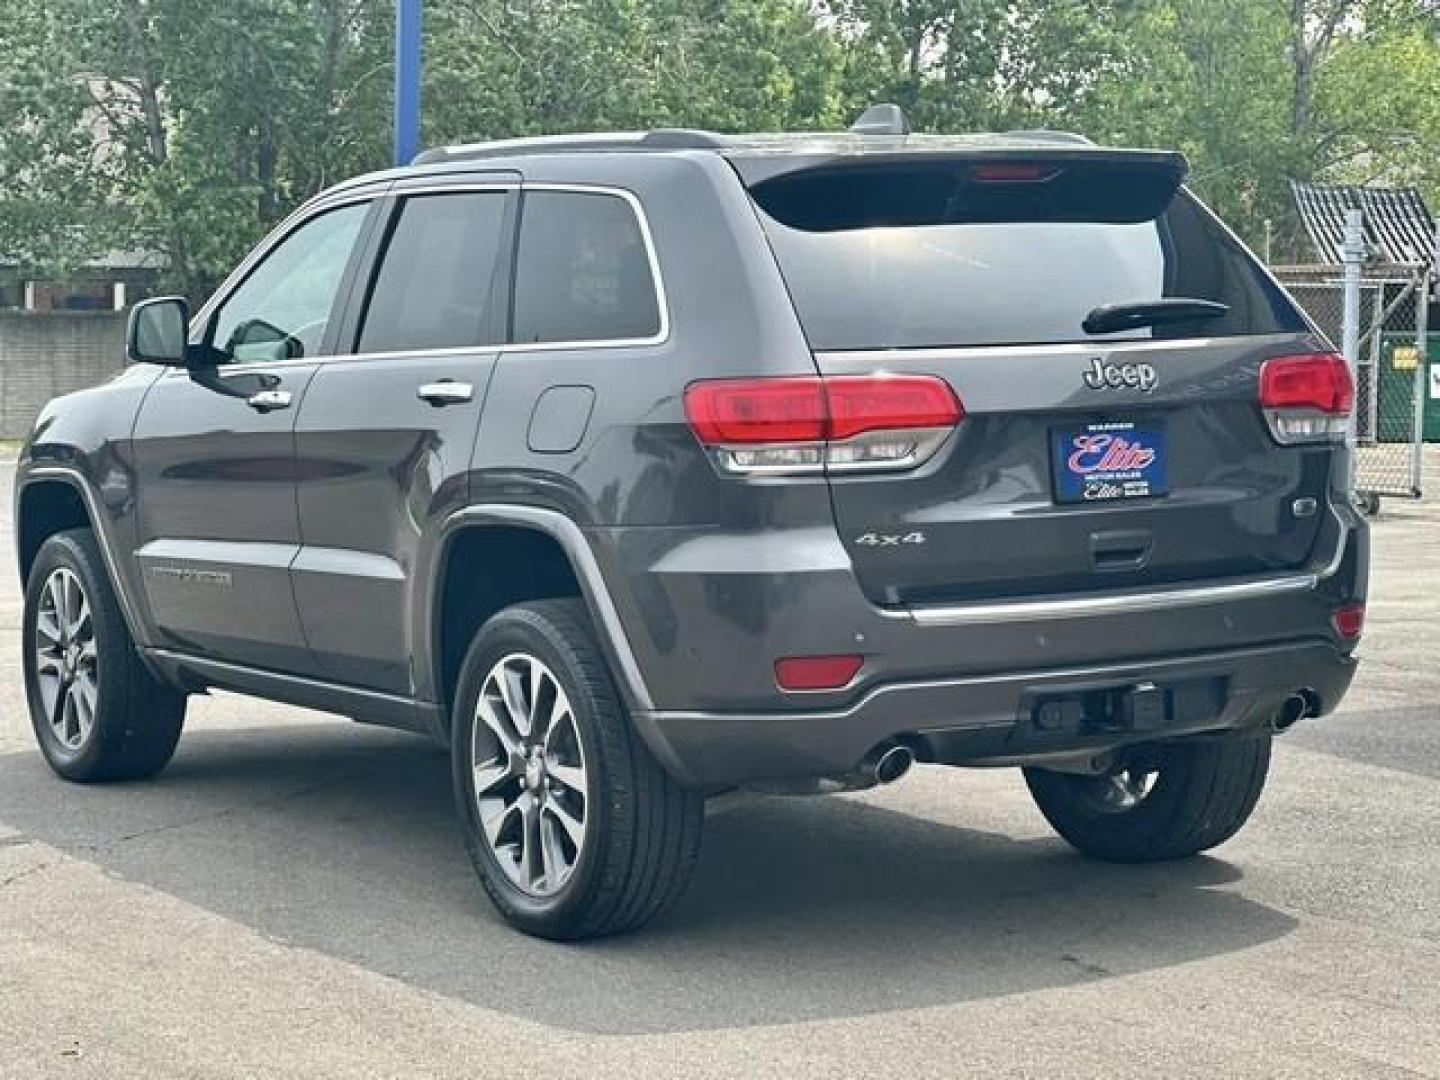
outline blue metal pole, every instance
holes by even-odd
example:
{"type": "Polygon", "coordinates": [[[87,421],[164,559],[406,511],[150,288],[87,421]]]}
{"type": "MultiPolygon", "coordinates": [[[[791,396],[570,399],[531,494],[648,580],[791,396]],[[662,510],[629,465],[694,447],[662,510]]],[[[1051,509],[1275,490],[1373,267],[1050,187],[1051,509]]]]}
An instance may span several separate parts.
{"type": "Polygon", "coordinates": [[[394,152],[396,165],[408,164],[420,150],[421,48],[421,31],[422,15],[421,0],[396,0],[396,10],[394,152]]]}

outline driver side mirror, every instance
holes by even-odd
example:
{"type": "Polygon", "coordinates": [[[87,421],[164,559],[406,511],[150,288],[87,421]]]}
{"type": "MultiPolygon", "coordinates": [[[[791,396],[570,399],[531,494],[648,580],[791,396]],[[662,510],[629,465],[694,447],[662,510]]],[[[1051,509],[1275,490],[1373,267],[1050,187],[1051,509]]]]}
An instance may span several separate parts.
{"type": "Polygon", "coordinates": [[[130,313],[127,331],[127,357],[131,362],[183,366],[187,363],[187,331],[189,320],[188,302],[182,297],[169,296],[144,300],[134,306],[130,313]]]}

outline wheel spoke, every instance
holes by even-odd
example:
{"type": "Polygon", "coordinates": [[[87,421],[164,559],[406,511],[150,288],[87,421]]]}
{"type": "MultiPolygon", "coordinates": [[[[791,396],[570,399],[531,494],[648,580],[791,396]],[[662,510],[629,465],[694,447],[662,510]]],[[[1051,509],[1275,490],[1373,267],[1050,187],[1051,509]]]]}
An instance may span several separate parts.
{"type": "Polygon", "coordinates": [[[86,704],[93,709],[98,697],[98,688],[93,674],[83,670],[77,674],[73,687],[86,704]]]}
{"type": "Polygon", "coordinates": [[[548,681],[549,675],[548,671],[543,665],[532,661],[530,667],[529,692],[527,706],[527,718],[528,728],[527,735],[534,737],[544,734],[538,728],[542,686],[548,681]]]}
{"type": "Polygon", "coordinates": [[[62,680],[58,687],[52,705],[50,720],[51,727],[64,739],[66,707],[69,699],[69,689],[62,680]]]}
{"type": "Polygon", "coordinates": [[[80,674],[72,685],[71,694],[76,712],[78,738],[82,742],[88,737],[94,722],[97,694],[97,688],[88,675],[80,674]]]}
{"type": "Polygon", "coordinates": [[[1110,789],[1107,793],[1107,798],[1119,805],[1124,805],[1134,798],[1134,792],[1130,785],[1127,775],[1123,773],[1116,773],[1108,777],[1110,789]]]}
{"type": "Polygon", "coordinates": [[[523,676],[508,664],[503,667],[499,682],[503,701],[510,714],[512,725],[522,739],[529,737],[531,732],[530,709],[525,701],[523,676]]]}
{"type": "Polygon", "coordinates": [[[539,837],[544,880],[549,889],[557,889],[563,882],[569,869],[559,838],[555,831],[555,824],[552,817],[542,813],[539,823],[539,837]]]}
{"type": "Polygon", "coordinates": [[[77,579],[73,575],[66,573],[63,578],[63,591],[65,598],[65,630],[67,638],[73,641],[76,637],[81,618],[81,609],[84,598],[77,579]]]}
{"type": "Polygon", "coordinates": [[[584,836],[584,826],[583,822],[570,813],[559,801],[551,799],[546,805],[546,810],[564,829],[578,852],[584,836]]]}
{"type": "Polygon", "coordinates": [[[499,851],[499,839],[508,820],[519,811],[522,795],[509,802],[503,802],[486,815],[483,803],[481,809],[481,826],[492,850],[499,851]]]}
{"type": "Polygon", "coordinates": [[[78,743],[80,731],[79,707],[73,685],[64,689],[63,694],[61,737],[63,742],[72,746],[78,743]]]}
{"type": "Polygon", "coordinates": [[[474,770],[474,783],[476,795],[483,797],[508,780],[512,780],[515,776],[508,759],[504,761],[492,761],[476,766],[474,770]]]}
{"type": "Polygon", "coordinates": [[[551,747],[559,732],[561,733],[573,718],[568,700],[558,683],[553,683],[554,697],[546,720],[544,732],[544,741],[547,749],[551,747]]]}
{"type": "Polygon", "coordinates": [[[81,640],[89,636],[91,615],[88,602],[83,592],[76,589],[78,593],[73,625],[70,629],[70,635],[72,639],[81,640]]]}
{"type": "Polygon", "coordinates": [[[522,799],[521,813],[521,829],[519,870],[522,884],[529,889],[536,889],[541,883],[542,868],[540,864],[541,857],[539,827],[540,820],[539,805],[533,798],[527,796],[522,799]]]}
{"type": "Polygon", "coordinates": [[[1128,766],[1094,779],[1090,797],[1099,810],[1109,813],[1120,813],[1129,812],[1147,799],[1154,787],[1158,772],[1152,770],[1128,766]]]}
{"type": "Polygon", "coordinates": [[[37,634],[43,639],[43,643],[52,648],[58,648],[61,643],[61,629],[57,613],[42,601],[37,617],[36,626],[37,634]]]}
{"type": "Polygon", "coordinates": [[[586,787],[586,776],[584,770],[574,766],[552,762],[547,764],[547,774],[567,788],[583,797],[587,794],[586,787]]]}
{"type": "Polygon", "coordinates": [[[69,622],[64,571],[58,571],[47,581],[47,590],[49,594],[51,611],[53,610],[61,640],[63,641],[69,622]]]}
{"type": "Polygon", "coordinates": [[[506,725],[499,715],[493,701],[483,689],[477,705],[477,713],[486,726],[496,738],[506,756],[512,759],[522,753],[519,741],[506,725]]]}

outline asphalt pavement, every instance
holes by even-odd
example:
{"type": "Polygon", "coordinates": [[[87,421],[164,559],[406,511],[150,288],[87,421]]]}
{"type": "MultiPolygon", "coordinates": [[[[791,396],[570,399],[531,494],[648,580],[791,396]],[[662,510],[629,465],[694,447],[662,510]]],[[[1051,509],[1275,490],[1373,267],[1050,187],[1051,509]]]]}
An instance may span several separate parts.
{"type": "Polygon", "coordinates": [[[1363,673],[1343,711],[1280,739],[1268,788],[1248,829],[1209,857],[1164,866],[1118,867],[1083,861],[1048,831],[1015,772],[919,768],[893,788],[829,799],[730,797],[711,806],[701,867],[685,901],[643,934],[572,947],[538,942],[505,929],[482,899],[451,819],[446,760],[417,738],[229,695],[192,699],[186,733],[172,767],[152,783],[79,788],[54,780],[33,748],[18,670],[19,597],[9,519],[10,466],[0,468],[0,838],[0,1077],[541,1077],[1440,1076],[1440,504],[1387,503],[1374,532],[1375,574],[1363,673]]]}

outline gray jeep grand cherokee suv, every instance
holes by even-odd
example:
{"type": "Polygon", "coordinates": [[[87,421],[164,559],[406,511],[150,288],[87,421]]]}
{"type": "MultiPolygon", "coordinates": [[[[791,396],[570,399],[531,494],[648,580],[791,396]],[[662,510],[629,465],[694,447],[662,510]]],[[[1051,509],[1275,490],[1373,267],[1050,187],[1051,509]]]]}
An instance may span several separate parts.
{"type": "Polygon", "coordinates": [[[479,878],[506,919],[532,934],[571,939],[638,927],[678,898],[697,858],[705,795],[741,785],[804,793],[894,781],[912,764],[1022,767],[1040,810],[1072,845],[1099,858],[1130,861],[1184,857],[1225,841],[1246,821],[1265,782],[1273,733],[1336,707],[1353,676],[1366,585],[1367,533],[1347,494],[1350,375],[1307,319],[1226,228],[1182,187],[1186,162],[1176,153],[1110,149],[1051,132],[937,138],[908,134],[894,108],[878,107],[848,134],[727,136],[678,130],[511,141],[429,151],[411,167],[355,179],[315,197],[279,227],[191,319],[181,299],[150,300],[134,309],[125,374],[48,406],[23,452],[16,491],[27,695],[39,744],[56,773],[83,782],[154,775],[174,752],[188,695],[218,687],[418,731],[450,746],[458,817],[479,878]]]}

